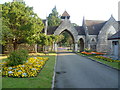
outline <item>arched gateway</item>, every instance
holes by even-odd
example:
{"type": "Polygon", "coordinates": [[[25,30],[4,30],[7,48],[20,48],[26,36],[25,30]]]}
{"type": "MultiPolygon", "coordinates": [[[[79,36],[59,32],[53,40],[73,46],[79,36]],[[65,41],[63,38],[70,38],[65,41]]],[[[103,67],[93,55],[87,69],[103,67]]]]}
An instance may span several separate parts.
{"type": "MultiPolygon", "coordinates": [[[[107,49],[107,48],[112,46],[111,45],[112,43],[109,44],[107,38],[109,38],[105,36],[109,35],[109,32],[114,32],[114,33],[110,33],[110,35],[114,34],[117,31],[118,31],[118,25],[119,25],[117,21],[116,21],[113,17],[112,15],[108,21],[94,20],[86,20],[83,18],[82,26],[74,26],[74,24],[70,22],[70,16],[66,11],[62,14],[61,19],[62,20],[60,25],[59,26],[47,27],[45,32],[48,32],[45,34],[49,35],[53,34],[56,35],[60,35],[62,32],[67,31],[72,37],[74,46],[73,49],[75,52],[80,51],[84,51],[85,48],[92,50],[93,51],[104,52],[108,53],[111,48],[107,49]]],[[[54,51],[55,50],[56,52],[57,48],[57,43],[55,43],[54,51]]]]}
{"type": "Polygon", "coordinates": [[[75,29],[73,25],[70,21],[69,18],[70,18],[69,14],[65,11],[62,16],[61,18],[63,19],[62,22],[55,31],[54,34],[55,35],[59,35],[63,32],[65,31],[70,32],[68,33],[72,36],[74,45],[74,51],[77,51],[77,45],[78,39],[77,41],[78,35],[78,33],[75,29]]]}
{"type": "MultiPolygon", "coordinates": [[[[79,43],[78,42],[80,37],[83,38],[82,47],[81,46],[81,42],[80,45],[79,49],[80,47],[79,51],[83,51],[84,49],[85,44],[84,46],[85,40],[84,42],[85,38],[85,35],[84,37],[85,32],[83,30],[79,32],[78,30],[82,28],[78,26],[75,27],[72,23],[71,23],[69,19],[70,19],[70,15],[65,11],[62,15],[61,17],[62,21],[60,25],[56,28],[54,28],[56,29],[52,31],[54,31],[53,34],[56,35],[60,35],[62,32],[67,31],[71,36],[73,40],[73,45],[74,43],[73,47],[73,51],[76,52],[78,51],[78,45],[79,43]],[[79,38],[79,33],[81,35],[79,38]]],[[[55,43],[55,52],[57,49],[57,43],[55,43]]]]}

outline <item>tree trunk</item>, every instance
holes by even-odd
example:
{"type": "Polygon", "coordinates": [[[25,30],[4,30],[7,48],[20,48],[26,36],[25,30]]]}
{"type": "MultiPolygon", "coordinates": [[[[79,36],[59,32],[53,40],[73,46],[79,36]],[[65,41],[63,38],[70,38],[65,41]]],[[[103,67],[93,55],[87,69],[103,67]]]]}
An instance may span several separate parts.
{"type": "Polygon", "coordinates": [[[0,54],[4,54],[4,46],[0,44],[0,54]]]}
{"type": "Polygon", "coordinates": [[[38,50],[38,47],[36,43],[35,45],[35,50],[36,54],[38,50]]]}
{"type": "Polygon", "coordinates": [[[51,51],[53,50],[53,45],[52,44],[50,52],[51,51]]]}
{"type": "Polygon", "coordinates": [[[70,43],[70,51],[72,49],[72,45],[70,43]]]}
{"type": "Polygon", "coordinates": [[[51,51],[53,51],[54,46],[54,42],[51,46],[51,51]]]}
{"type": "Polygon", "coordinates": [[[2,54],[4,54],[5,48],[6,47],[2,45],[2,54]]]}
{"type": "Polygon", "coordinates": [[[17,43],[15,42],[14,41],[13,46],[14,50],[17,50],[17,43]]]}
{"type": "Polygon", "coordinates": [[[42,51],[44,52],[44,44],[42,47],[42,51]]]}

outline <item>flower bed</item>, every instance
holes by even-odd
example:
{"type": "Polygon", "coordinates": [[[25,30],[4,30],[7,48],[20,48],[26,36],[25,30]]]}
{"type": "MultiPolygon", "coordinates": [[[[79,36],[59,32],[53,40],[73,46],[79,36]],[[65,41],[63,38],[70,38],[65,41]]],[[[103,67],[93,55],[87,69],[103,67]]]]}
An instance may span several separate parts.
{"type": "Polygon", "coordinates": [[[81,52],[82,54],[89,55],[104,55],[106,53],[96,52],[86,52],[85,51],[81,52]]]}
{"type": "Polygon", "coordinates": [[[40,71],[43,67],[48,59],[49,58],[37,57],[32,57],[28,59],[24,64],[15,66],[7,67],[6,65],[8,64],[5,62],[1,63],[2,67],[2,76],[13,77],[21,78],[28,77],[33,77],[37,76],[40,71]]]}
{"type": "Polygon", "coordinates": [[[110,62],[120,62],[120,60],[114,60],[110,58],[102,56],[93,56],[96,58],[104,60],[110,62]]]}

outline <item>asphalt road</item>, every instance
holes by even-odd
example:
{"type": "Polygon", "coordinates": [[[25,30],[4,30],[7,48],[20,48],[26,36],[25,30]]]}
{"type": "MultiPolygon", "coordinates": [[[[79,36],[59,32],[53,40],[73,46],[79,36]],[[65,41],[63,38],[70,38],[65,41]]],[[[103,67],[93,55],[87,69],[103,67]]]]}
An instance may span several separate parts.
{"type": "Polygon", "coordinates": [[[118,88],[118,71],[109,67],[106,66],[93,61],[84,57],[77,55],[73,53],[58,53],[56,64],[56,70],[55,68],[56,73],[55,80],[55,88],[118,88]]]}

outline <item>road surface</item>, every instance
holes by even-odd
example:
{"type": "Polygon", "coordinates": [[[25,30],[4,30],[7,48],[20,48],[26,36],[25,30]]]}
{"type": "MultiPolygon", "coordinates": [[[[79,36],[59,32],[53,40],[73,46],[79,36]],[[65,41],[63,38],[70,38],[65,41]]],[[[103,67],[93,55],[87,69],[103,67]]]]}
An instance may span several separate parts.
{"type": "Polygon", "coordinates": [[[73,53],[67,53],[63,52],[61,53],[59,52],[57,57],[56,66],[56,71],[55,69],[56,74],[55,79],[55,88],[118,88],[118,71],[109,67],[106,66],[93,61],[84,57],[77,55],[73,53]]]}

